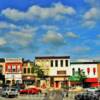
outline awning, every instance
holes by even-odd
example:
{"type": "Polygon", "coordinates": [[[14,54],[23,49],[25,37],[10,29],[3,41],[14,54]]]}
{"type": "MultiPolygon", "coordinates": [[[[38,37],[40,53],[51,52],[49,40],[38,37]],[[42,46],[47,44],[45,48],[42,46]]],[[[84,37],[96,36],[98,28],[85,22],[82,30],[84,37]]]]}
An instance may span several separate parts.
{"type": "Polygon", "coordinates": [[[85,82],[98,82],[98,79],[96,78],[87,78],[86,77],[85,82]]]}

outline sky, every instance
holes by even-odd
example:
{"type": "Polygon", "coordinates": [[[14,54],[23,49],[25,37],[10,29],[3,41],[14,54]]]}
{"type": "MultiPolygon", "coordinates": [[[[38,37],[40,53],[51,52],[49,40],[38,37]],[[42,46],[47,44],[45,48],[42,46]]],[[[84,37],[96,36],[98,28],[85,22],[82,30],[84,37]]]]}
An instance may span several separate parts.
{"type": "Polygon", "coordinates": [[[100,7],[100,0],[0,0],[0,57],[20,57],[33,60],[35,56],[70,56],[72,60],[87,59],[100,60],[100,11],[99,13],[100,7]]]}

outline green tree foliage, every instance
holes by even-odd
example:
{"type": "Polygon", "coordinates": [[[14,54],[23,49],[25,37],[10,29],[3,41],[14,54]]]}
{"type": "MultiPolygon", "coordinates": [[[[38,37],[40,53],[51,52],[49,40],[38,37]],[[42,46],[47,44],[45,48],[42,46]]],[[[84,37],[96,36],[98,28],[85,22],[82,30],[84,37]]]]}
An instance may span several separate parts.
{"type": "Polygon", "coordinates": [[[85,78],[86,80],[86,76],[84,71],[82,70],[81,69],[80,74],[77,70],[74,74],[75,75],[70,76],[69,79],[70,81],[83,82],[84,80],[85,78]]]}
{"type": "Polygon", "coordinates": [[[35,64],[33,64],[32,70],[32,74],[33,73],[37,74],[37,77],[40,78],[44,78],[45,74],[44,76],[44,71],[40,68],[41,67],[35,64]]]}

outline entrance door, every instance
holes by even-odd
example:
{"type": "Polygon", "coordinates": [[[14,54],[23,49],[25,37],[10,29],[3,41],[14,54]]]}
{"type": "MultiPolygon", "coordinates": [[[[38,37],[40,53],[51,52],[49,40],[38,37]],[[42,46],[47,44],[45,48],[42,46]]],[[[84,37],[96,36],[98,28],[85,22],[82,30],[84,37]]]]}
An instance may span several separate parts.
{"type": "Polygon", "coordinates": [[[59,82],[57,80],[55,83],[55,87],[58,88],[59,86],[59,82]]]}

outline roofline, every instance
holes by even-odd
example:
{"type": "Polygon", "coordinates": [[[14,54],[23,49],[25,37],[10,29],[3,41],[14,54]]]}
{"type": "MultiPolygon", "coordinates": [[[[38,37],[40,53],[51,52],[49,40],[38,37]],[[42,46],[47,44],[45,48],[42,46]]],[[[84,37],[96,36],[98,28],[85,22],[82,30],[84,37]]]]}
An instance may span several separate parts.
{"type": "Polygon", "coordinates": [[[100,64],[100,62],[96,62],[95,61],[91,62],[70,62],[70,64],[100,64]]]}
{"type": "Polygon", "coordinates": [[[34,58],[36,59],[70,59],[70,56],[38,56],[36,57],[34,58]]]}

